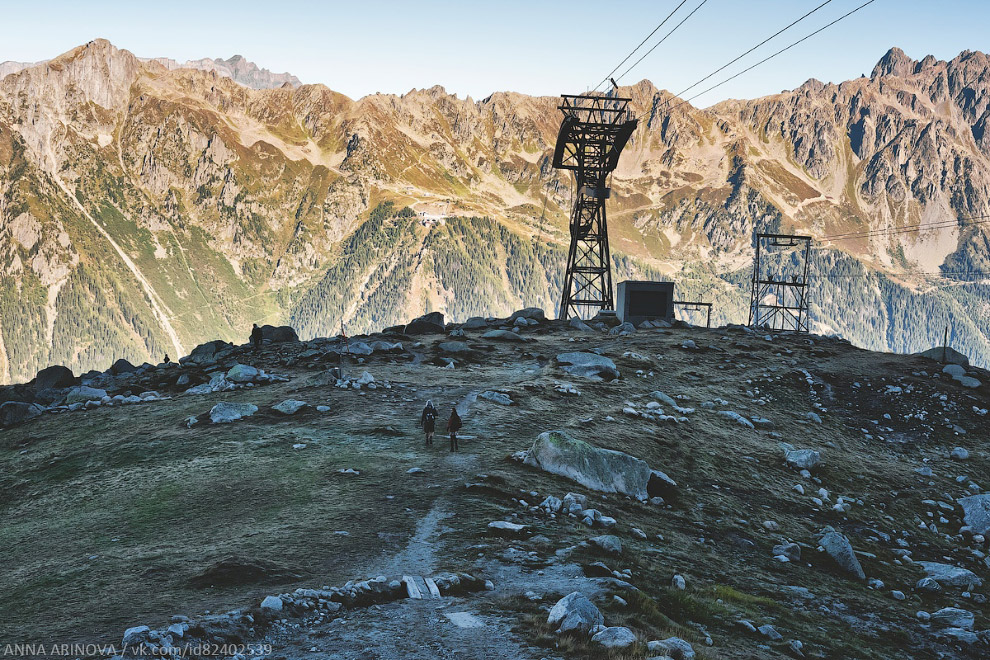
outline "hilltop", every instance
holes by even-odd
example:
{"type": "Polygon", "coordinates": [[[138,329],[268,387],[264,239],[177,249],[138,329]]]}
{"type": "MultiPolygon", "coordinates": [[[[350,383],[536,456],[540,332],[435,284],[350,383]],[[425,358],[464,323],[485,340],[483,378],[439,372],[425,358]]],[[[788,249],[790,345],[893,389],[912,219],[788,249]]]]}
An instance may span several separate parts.
{"type": "MultiPolygon", "coordinates": [[[[440,87],[352,99],[319,84],[252,90],[215,71],[169,68],[97,39],[48,61],[2,77],[0,92],[0,382],[21,382],[51,363],[83,371],[120,359],[152,362],[213,338],[241,341],[252,321],[293,325],[304,339],[339,332],[368,332],[435,309],[455,320],[536,305],[551,310],[559,298],[571,182],[549,166],[559,121],[558,98],[499,92],[480,100],[456,98],[440,87]]],[[[872,349],[914,352],[940,343],[948,324],[954,344],[982,366],[990,365],[987,227],[965,220],[990,214],[988,58],[970,50],[949,61],[914,59],[893,48],[867,77],[835,84],[811,80],[797,89],[754,100],[728,101],[700,110],[645,81],[620,89],[641,122],[614,175],[608,213],[617,279],[674,279],[679,297],[712,301],[716,323],[745,321],[754,228],[827,236],[867,231],[858,238],[819,242],[814,259],[812,317],[815,329],[872,349]],[[899,232],[903,227],[948,220],[923,232],[899,232]]]]}
{"type": "Polygon", "coordinates": [[[532,308],[507,317],[446,324],[434,315],[369,336],[296,341],[290,329],[271,329],[263,350],[216,341],[198,347],[178,364],[134,367],[122,362],[78,381],[61,371],[43,374],[27,388],[48,387],[53,409],[0,434],[0,538],[7,568],[0,577],[0,639],[121,643],[154,647],[210,642],[252,645],[253,653],[280,657],[403,658],[603,658],[683,657],[960,658],[986,656],[989,626],[986,492],[990,463],[985,444],[990,372],[920,357],[872,353],[835,338],[659,324],[637,328],[549,321],[532,308]],[[449,452],[443,433],[425,448],[418,418],[428,398],[440,407],[440,427],[456,404],[465,422],[459,452],[449,452]],[[547,623],[552,606],[575,591],[591,600],[574,599],[567,623],[547,623]],[[609,630],[593,641],[587,632],[597,610],[609,630]],[[591,461],[579,465],[553,455],[571,447],[591,461]],[[403,575],[427,596],[411,600],[403,575]],[[414,576],[434,579],[440,598],[430,598],[429,584],[414,576]],[[632,645],[606,651],[600,641],[632,645]]]}

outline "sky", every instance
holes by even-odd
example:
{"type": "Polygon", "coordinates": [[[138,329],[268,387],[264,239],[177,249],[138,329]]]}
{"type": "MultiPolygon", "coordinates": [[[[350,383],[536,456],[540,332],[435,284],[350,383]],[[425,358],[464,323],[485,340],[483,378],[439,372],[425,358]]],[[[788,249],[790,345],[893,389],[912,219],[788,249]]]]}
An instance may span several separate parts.
{"type": "MultiPolygon", "coordinates": [[[[382,0],[305,2],[300,0],[217,2],[174,0],[117,2],[48,0],[42,3],[0,0],[0,60],[33,61],[48,59],[95,38],[105,38],[141,57],[169,57],[180,60],[241,55],[272,71],[293,73],[305,83],[322,83],[355,99],[371,93],[402,93],[439,84],[449,92],[479,100],[498,90],[540,95],[583,92],[597,84],[679,4],[681,0],[503,0],[494,2],[423,0],[404,2],[382,0]]],[[[917,60],[928,54],[949,60],[965,49],[990,51],[990,3],[986,0],[875,0],[869,6],[763,65],[692,101],[701,108],[728,98],[751,98],[795,88],[811,77],[833,83],[869,74],[876,62],[893,45],[917,60]]],[[[818,5],[825,0],[707,0],[678,29],[618,82],[628,85],[649,78],[657,87],[678,93],[818,5]]],[[[835,0],[695,90],[700,91],[728,77],[862,4],[865,0],[835,0]]],[[[616,78],[703,0],[686,0],[665,26],[616,73],[616,78]]]]}

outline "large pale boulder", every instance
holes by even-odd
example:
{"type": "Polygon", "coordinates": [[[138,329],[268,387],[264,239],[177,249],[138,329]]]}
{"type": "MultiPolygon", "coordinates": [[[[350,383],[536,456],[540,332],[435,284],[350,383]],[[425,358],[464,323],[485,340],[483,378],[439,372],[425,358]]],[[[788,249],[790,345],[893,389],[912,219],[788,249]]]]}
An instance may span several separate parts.
{"type": "Polygon", "coordinates": [[[982,579],[970,570],[944,563],[924,561],[918,561],[917,564],[926,572],[927,576],[931,578],[944,587],[956,587],[967,588],[971,586],[978,587],[982,585],[982,579]]]}
{"type": "Polygon", "coordinates": [[[969,360],[967,356],[949,347],[934,347],[918,354],[923,357],[949,364],[957,364],[965,367],[969,367],[969,360]]]}
{"type": "Polygon", "coordinates": [[[848,539],[842,534],[828,528],[818,542],[839,568],[863,581],[866,578],[865,574],[848,539]]]}
{"type": "Polygon", "coordinates": [[[556,430],[540,434],[529,451],[525,460],[526,464],[569,478],[589,488],[608,493],[620,493],[642,500],[648,499],[648,487],[652,474],[646,462],[623,452],[600,448],[572,437],[564,431],[556,430]]]}
{"type": "Polygon", "coordinates": [[[86,386],[78,386],[73,388],[66,394],[66,404],[70,405],[74,403],[85,403],[94,400],[100,400],[108,394],[105,390],[86,386]]]}
{"type": "Polygon", "coordinates": [[[213,407],[209,413],[212,423],[216,424],[225,423],[229,423],[254,414],[258,411],[258,407],[252,404],[220,402],[213,407]]]}
{"type": "Polygon", "coordinates": [[[611,381],[619,377],[619,373],[613,361],[609,358],[594,353],[582,352],[569,352],[556,355],[556,359],[562,370],[573,375],[590,379],[611,381]]]}
{"type": "Polygon", "coordinates": [[[255,381],[259,377],[260,372],[257,368],[250,365],[236,364],[226,373],[226,379],[232,382],[239,383],[246,383],[255,381]]]}
{"type": "Polygon", "coordinates": [[[591,641],[600,645],[606,648],[615,649],[623,649],[636,644],[636,636],[631,630],[625,627],[616,626],[614,627],[607,627],[601,630],[592,637],[591,641]]]}
{"type": "Polygon", "coordinates": [[[964,521],[972,530],[974,534],[981,534],[985,536],[990,534],[990,493],[984,493],[962,498],[957,501],[962,508],[964,513],[964,521]]]}
{"type": "Polygon", "coordinates": [[[547,622],[550,626],[555,626],[559,633],[575,632],[587,635],[595,628],[604,624],[604,617],[595,605],[583,593],[575,591],[559,600],[550,611],[547,622]]]}

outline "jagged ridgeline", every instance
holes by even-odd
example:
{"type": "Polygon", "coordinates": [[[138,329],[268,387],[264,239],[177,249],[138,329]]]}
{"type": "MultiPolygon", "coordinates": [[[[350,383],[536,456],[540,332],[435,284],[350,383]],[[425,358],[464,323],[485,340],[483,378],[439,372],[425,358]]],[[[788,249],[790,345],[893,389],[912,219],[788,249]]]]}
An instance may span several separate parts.
{"type": "MultiPolygon", "coordinates": [[[[252,322],[295,325],[301,337],[371,331],[438,309],[455,321],[537,305],[553,313],[559,300],[572,182],[549,166],[559,121],[558,99],[501,92],[479,101],[448,95],[441,87],[352,100],[321,85],[301,85],[238,60],[177,64],[167,60],[142,60],[99,39],[44,63],[2,67],[0,98],[0,382],[29,380],[39,368],[59,362],[79,371],[102,369],[120,357],[136,363],[179,355],[212,338],[243,342],[252,322]]],[[[928,56],[918,62],[893,48],[868,76],[836,85],[812,80],[792,91],[750,101],[726,101],[701,111],[644,81],[621,90],[641,121],[612,178],[608,212],[615,278],[673,278],[679,299],[712,301],[714,323],[746,321],[754,230],[829,236],[863,231],[853,239],[819,241],[812,268],[812,328],[876,350],[918,351],[940,343],[949,324],[952,344],[981,365],[990,364],[989,224],[964,224],[990,213],[990,58],[968,50],[947,63],[928,56]],[[897,230],[934,221],[941,225],[922,231],[897,230]]]]}

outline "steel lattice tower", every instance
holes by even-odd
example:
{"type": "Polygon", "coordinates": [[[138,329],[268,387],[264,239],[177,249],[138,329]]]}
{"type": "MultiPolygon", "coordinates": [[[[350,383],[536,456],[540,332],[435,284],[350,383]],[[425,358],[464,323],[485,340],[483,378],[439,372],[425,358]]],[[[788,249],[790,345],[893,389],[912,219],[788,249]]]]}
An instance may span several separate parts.
{"type": "Polygon", "coordinates": [[[809,272],[812,238],[807,236],[761,233],[756,233],[749,327],[780,331],[808,332],[808,296],[809,272]]]}
{"type": "Polygon", "coordinates": [[[570,246],[558,319],[568,319],[572,314],[582,318],[589,318],[594,310],[612,310],[614,306],[605,205],[610,193],[607,183],[608,176],[616,168],[621,152],[637,125],[627,106],[631,99],[589,95],[583,96],[563,95],[559,108],[564,116],[559,131],[554,153],[553,168],[574,171],[576,193],[570,221],[570,246]]]}

